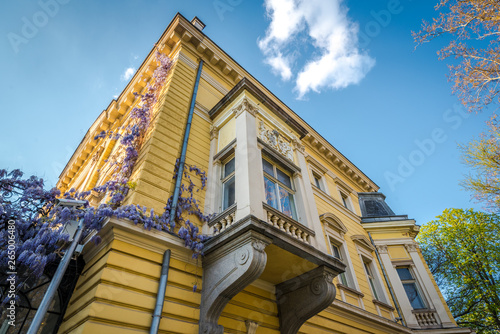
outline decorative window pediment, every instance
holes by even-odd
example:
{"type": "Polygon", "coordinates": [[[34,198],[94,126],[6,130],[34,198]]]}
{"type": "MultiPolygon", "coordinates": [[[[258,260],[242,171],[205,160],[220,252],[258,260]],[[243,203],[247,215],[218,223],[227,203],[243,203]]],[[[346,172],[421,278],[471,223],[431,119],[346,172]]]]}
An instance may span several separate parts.
{"type": "Polygon", "coordinates": [[[370,252],[375,251],[375,249],[371,243],[368,239],[368,238],[362,235],[354,235],[350,237],[355,243],[364,248],[370,251],[370,252]]]}
{"type": "Polygon", "coordinates": [[[319,216],[321,221],[325,225],[325,229],[328,229],[333,230],[341,235],[342,235],[346,234],[348,230],[342,222],[338,217],[331,213],[325,213],[319,216]]]}

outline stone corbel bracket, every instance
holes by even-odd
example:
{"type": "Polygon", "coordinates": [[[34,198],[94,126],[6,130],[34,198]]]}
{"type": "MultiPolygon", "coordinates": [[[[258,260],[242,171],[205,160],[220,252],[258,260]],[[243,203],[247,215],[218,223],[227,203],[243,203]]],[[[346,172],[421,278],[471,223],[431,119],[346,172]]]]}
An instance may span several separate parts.
{"type": "Polygon", "coordinates": [[[337,276],[339,272],[325,266],[320,266],[306,273],[279,284],[276,287],[276,294],[280,318],[280,334],[296,334],[302,325],[310,318],[329,306],[334,300],[336,293],[335,285],[332,282],[333,278],[337,276]]]}
{"type": "Polygon", "coordinates": [[[204,270],[200,312],[200,334],[223,334],[223,326],[217,324],[220,316],[224,308],[233,297],[260,276],[265,268],[267,260],[267,256],[264,250],[273,240],[251,230],[227,242],[216,248],[212,249],[205,255],[203,263],[204,270]]]}

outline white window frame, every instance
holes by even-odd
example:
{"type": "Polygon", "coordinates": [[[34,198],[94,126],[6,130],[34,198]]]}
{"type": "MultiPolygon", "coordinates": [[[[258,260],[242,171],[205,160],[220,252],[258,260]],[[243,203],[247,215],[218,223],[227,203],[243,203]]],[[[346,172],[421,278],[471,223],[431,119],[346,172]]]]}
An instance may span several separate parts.
{"type": "Polygon", "coordinates": [[[399,264],[395,266],[395,270],[398,278],[401,282],[405,295],[408,299],[410,307],[414,310],[421,310],[430,309],[429,303],[426,295],[423,290],[418,278],[417,272],[413,264],[403,265],[399,265],[399,264]],[[404,287],[404,285],[409,283],[413,283],[418,294],[423,304],[423,308],[415,309],[411,303],[404,287]],[[406,268],[409,270],[410,274],[413,278],[412,280],[402,280],[397,271],[398,268],[406,268]]]}
{"type": "MultiPolygon", "coordinates": [[[[225,171],[225,167],[231,160],[235,160],[235,156],[233,153],[231,156],[225,159],[224,160],[221,164],[220,179],[222,196],[221,197],[221,212],[222,212],[230,207],[236,203],[236,198],[235,196],[234,202],[230,204],[225,207],[225,183],[227,183],[232,178],[236,179],[235,178],[235,172],[236,168],[234,168],[233,172],[226,176],[224,176],[225,171]]],[[[235,183],[235,179],[233,182],[235,183]]]]}
{"type": "MultiPolygon", "coordinates": [[[[277,197],[277,202],[278,208],[273,208],[286,215],[283,211],[281,206],[281,202],[279,196],[279,185],[288,192],[292,200],[290,204],[292,212],[291,218],[299,222],[299,215],[297,205],[297,191],[294,180],[294,172],[285,166],[283,166],[267,155],[263,154],[262,157],[262,161],[266,161],[273,166],[273,175],[271,175],[265,171],[262,162],[263,177],[262,182],[265,182],[263,178],[267,178],[275,184],[275,193],[277,197]],[[277,172],[278,169],[289,177],[290,181],[291,188],[279,180],[277,172]]],[[[264,186],[264,202],[267,203],[266,199],[265,188],[265,184],[264,186]]]]}
{"type": "Polygon", "coordinates": [[[347,229],[340,219],[331,213],[325,213],[320,216],[320,219],[323,223],[328,239],[328,246],[330,249],[330,253],[334,256],[332,245],[336,245],[339,250],[340,254],[343,259],[342,262],[347,265],[344,275],[348,284],[347,286],[340,281],[340,278],[337,279],[339,283],[357,291],[361,291],[357,281],[352,261],[348,249],[345,237],[347,229]]]}
{"type": "Polygon", "coordinates": [[[362,235],[353,235],[351,237],[355,243],[363,269],[371,294],[374,300],[390,305],[389,298],[386,290],[380,273],[378,267],[376,260],[374,256],[375,249],[371,243],[368,238],[362,235]],[[365,267],[365,262],[371,271],[375,290],[374,292],[367,273],[365,267]]]}

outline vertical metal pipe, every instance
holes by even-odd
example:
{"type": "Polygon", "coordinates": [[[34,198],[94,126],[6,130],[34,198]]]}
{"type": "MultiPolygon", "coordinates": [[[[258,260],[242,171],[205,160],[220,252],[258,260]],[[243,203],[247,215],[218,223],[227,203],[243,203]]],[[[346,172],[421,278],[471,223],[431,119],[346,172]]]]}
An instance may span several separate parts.
{"type": "Polygon", "coordinates": [[[78,244],[82,234],[83,230],[83,219],[80,219],[79,223],[72,242],[68,249],[65,253],[60,263],[42,300],[27,332],[27,334],[35,334],[38,332],[44,318],[47,312],[51,302],[55,295],[62,279],[70,262],[72,256],[78,244]]]}
{"type": "Polygon", "coordinates": [[[398,314],[398,317],[401,319],[402,325],[406,327],[406,324],[400,310],[399,305],[396,299],[393,291],[392,286],[387,276],[387,274],[384,266],[380,258],[380,256],[370,232],[368,232],[368,236],[369,236],[371,242],[375,249],[376,256],[382,270],[382,272],[392,298],[398,314]]]}
{"type": "Polygon", "coordinates": [[[172,250],[168,249],[164,252],[162,267],[161,270],[161,275],[158,290],[155,308],[154,310],[152,322],[149,334],[154,334],[158,333],[161,316],[163,308],[164,300],[168,278],[168,274],[171,251],[172,250]]]}
{"type": "Polygon", "coordinates": [[[176,180],[173,197],[170,214],[170,222],[173,222],[175,219],[176,210],[179,196],[181,183],[184,169],[187,147],[190,131],[193,116],[199,82],[203,66],[203,60],[200,60],[199,64],[195,83],[191,99],[190,107],[185,131],[184,136],[181,153],[176,180]]]}

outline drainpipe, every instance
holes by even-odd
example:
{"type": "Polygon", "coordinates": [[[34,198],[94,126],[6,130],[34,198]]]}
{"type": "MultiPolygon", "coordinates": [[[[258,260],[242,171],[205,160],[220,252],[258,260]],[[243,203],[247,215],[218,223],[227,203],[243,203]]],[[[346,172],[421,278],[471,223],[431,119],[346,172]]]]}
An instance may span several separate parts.
{"type": "Polygon", "coordinates": [[[37,334],[41,326],[43,320],[47,312],[60,284],[81,237],[83,230],[83,219],[80,219],[77,229],[74,235],[73,240],[70,246],[66,251],[58,266],[56,271],[47,290],[35,315],[27,332],[27,334],[37,334]]]}
{"type": "Polygon", "coordinates": [[[380,256],[370,232],[368,232],[368,236],[369,236],[371,242],[375,249],[376,256],[382,270],[383,275],[387,285],[398,314],[399,319],[401,319],[402,325],[406,327],[407,327],[404,318],[403,318],[400,310],[399,305],[396,299],[393,291],[392,286],[388,278],[386,273],[385,268],[381,261],[380,256]]]}
{"type": "Polygon", "coordinates": [[[155,308],[154,310],[152,322],[149,334],[156,334],[158,333],[161,316],[163,308],[165,294],[166,292],[166,288],[168,277],[168,273],[170,260],[171,250],[167,249],[164,253],[160,279],[157,296],[155,308]]]}
{"type": "Polygon", "coordinates": [[[190,107],[185,131],[184,136],[181,153],[176,180],[173,197],[170,214],[170,222],[174,221],[176,217],[175,217],[178,201],[184,168],[186,156],[187,147],[194,110],[196,99],[199,82],[203,66],[203,60],[200,60],[199,64],[195,83],[191,99],[190,107]]]}

